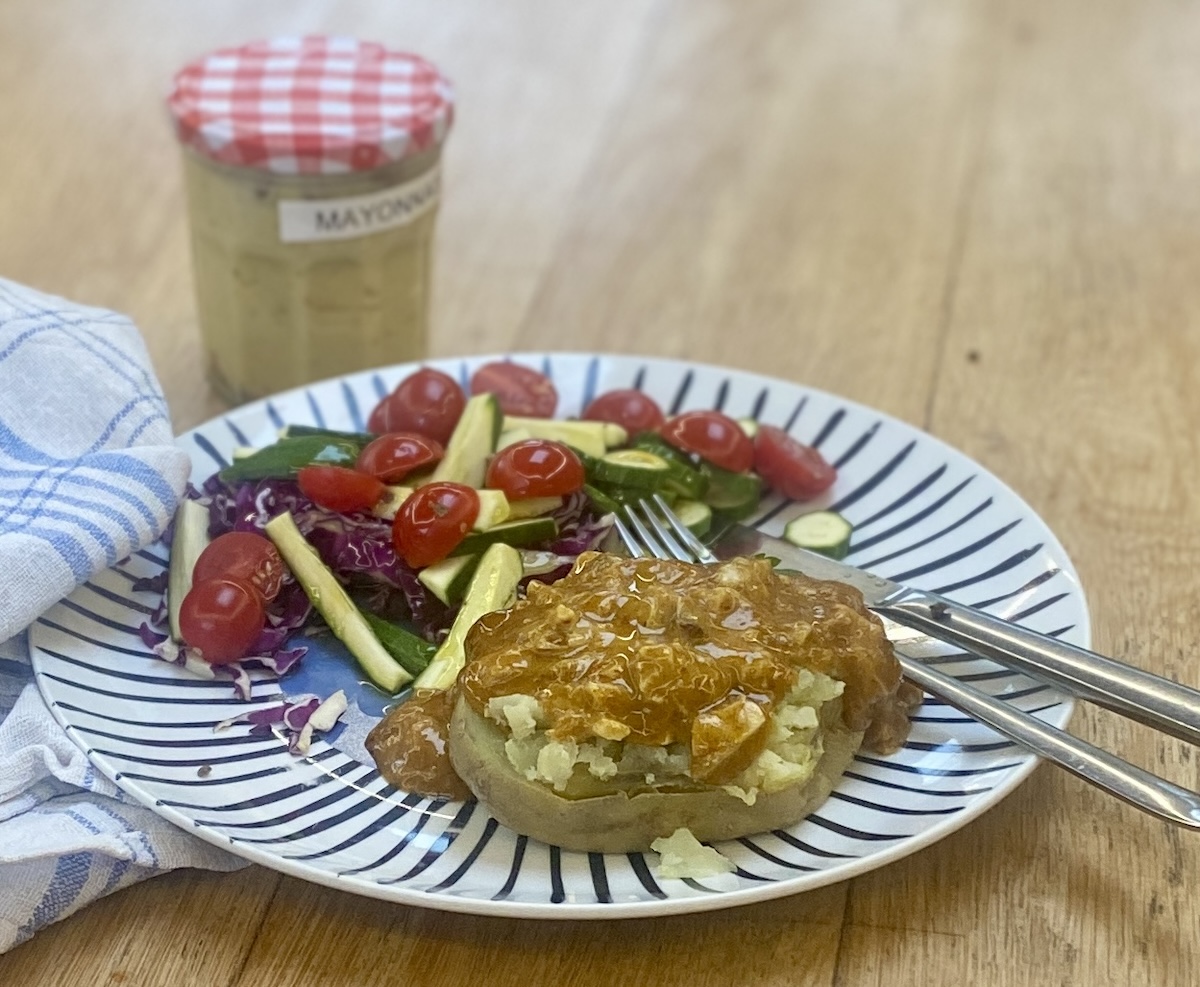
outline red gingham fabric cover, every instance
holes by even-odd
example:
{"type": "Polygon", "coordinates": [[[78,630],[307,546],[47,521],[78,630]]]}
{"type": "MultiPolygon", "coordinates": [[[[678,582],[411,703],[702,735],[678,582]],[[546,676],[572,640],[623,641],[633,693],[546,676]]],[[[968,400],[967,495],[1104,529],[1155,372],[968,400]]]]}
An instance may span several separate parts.
{"type": "Polygon", "coordinates": [[[412,54],[389,51],[379,44],[340,37],[311,36],[273,39],[213,52],[186,66],[176,75],[168,103],[179,140],[202,155],[227,164],[251,167],[281,174],[335,174],[372,169],[401,159],[444,140],[453,117],[453,90],[447,79],[429,62],[412,54]]]}

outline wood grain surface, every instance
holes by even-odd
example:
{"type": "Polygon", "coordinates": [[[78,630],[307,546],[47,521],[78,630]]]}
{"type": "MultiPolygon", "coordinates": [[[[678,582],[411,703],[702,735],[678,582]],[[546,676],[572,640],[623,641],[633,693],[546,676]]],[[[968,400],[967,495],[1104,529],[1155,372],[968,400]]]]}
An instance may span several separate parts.
{"type": "MultiPolygon", "coordinates": [[[[218,0],[196,3],[6,0],[0,7],[0,275],[133,316],[144,334],[180,431],[222,410],[202,376],[177,154],[161,102],[172,72],[201,51],[262,36],[313,31],[345,32],[425,53],[454,77],[460,95],[438,234],[434,355],[551,348],[682,356],[788,377],[870,404],[942,437],[1000,476],[1050,523],[1076,562],[1092,609],[1096,647],[1200,685],[1200,390],[1200,8],[1165,0],[931,3],[920,0],[575,0],[571,2],[427,0],[398,4],[218,0]]],[[[278,987],[348,984],[777,985],[1189,985],[1200,983],[1200,837],[1154,821],[1045,766],[996,809],[933,847],[869,875],[806,895],[695,917],[617,922],[530,922],[454,915],[361,899],[254,867],[229,875],[177,871],[102,900],[0,958],[0,985],[278,987]]],[[[1200,788],[1194,751],[1106,713],[1083,707],[1072,730],[1186,786],[1200,788]]]]}

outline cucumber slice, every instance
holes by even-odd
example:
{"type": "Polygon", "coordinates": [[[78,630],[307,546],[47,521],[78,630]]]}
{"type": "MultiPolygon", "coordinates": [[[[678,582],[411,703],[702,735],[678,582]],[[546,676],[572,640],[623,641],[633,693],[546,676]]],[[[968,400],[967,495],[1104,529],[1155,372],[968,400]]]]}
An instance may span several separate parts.
{"type": "Polygon", "coordinates": [[[619,514],[623,507],[618,500],[602,489],[590,484],[585,484],[583,489],[594,507],[602,514],[619,514]]]}
{"type": "Polygon", "coordinates": [[[708,490],[701,499],[715,510],[730,511],[737,513],[745,512],[742,516],[752,513],[761,498],[762,481],[756,474],[732,472],[706,462],[701,465],[701,470],[708,478],[708,490]]]}
{"type": "Polygon", "coordinates": [[[507,522],[482,531],[471,531],[451,553],[452,557],[478,553],[495,544],[506,544],[510,546],[521,547],[553,539],[558,535],[557,522],[552,518],[543,516],[507,522]]]}
{"type": "Polygon", "coordinates": [[[642,432],[637,435],[632,444],[633,448],[641,449],[658,455],[670,462],[690,468],[697,468],[701,461],[699,457],[685,452],[671,445],[656,432],[642,432]]]}
{"type": "Polygon", "coordinates": [[[323,616],[336,637],[343,642],[372,682],[391,695],[414,678],[382,645],[367,621],[330,570],[300,532],[289,512],[284,512],[267,523],[265,530],[315,607],[323,616]]]}
{"type": "Polygon", "coordinates": [[[646,491],[659,490],[672,473],[667,461],[657,454],[638,449],[624,449],[611,452],[594,461],[592,473],[589,478],[599,483],[646,491]]]}
{"type": "Polygon", "coordinates": [[[688,499],[701,499],[706,495],[709,485],[709,479],[702,471],[674,462],[670,462],[670,475],[666,481],[666,490],[688,499]]]}
{"type": "Polygon", "coordinates": [[[185,499],[178,506],[174,521],[174,530],[170,556],[167,594],[169,626],[172,638],[179,643],[183,640],[179,625],[179,613],[183,600],[192,587],[192,575],[196,561],[210,540],[208,532],[209,514],[207,509],[196,501],[185,499]]]}
{"type": "Polygon", "coordinates": [[[360,612],[383,647],[411,675],[419,675],[429,664],[437,646],[404,627],[364,610],[360,612]]]}
{"type": "Polygon", "coordinates": [[[447,558],[422,569],[418,573],[418,579],[435,597],[448,606],[454,606],[462,600],[479,562],[478,554],[447,558]]]}
{"type": "Polygon", "coordinates": [[[673,510],[680,522],[699,538],[703,538],[711,530],[713,519],[713,512],[710,506],[700,501],[688,500],[680,500],[675,503],[673,510]]]}
{"type": "Polygon", "coordinates": [[[816,511],[799,516],[788,522],[784,529],[784,538],[793,545],[839,560],[848,555],[853,526],[841,515],[832,511],[816,511]]]}
{"type": "Polygon", "coordinates": [[[431,480],[457,482],[476,488],[483,488],[488,460],[495,452],[503,418],[498,402],[492,394],[479,394],[469,399],[446,447],[444,456],[433,472],[431,480]]]}
{"type": "Polygon", "coordinates": [[[301,468],[311,465],[330,465],[353,466],[362,448],[354,441],[315,435],[308,435],[283,439],[248,456],[238,459],[219,473],[220,479],[226,482],[239,482],[273,478],[292,478],[301,468]]]}
{"type": "Polygon", "coordinates": [[[672,446],[656,433],[642,433],[635,440],[634,447],[656,454],[666,460],[670,467],[670,476],[663,482],[666,490],[688,499],[702,499],[706,494],[709,482],[708,478],[698,466],[700,460],[672,446]]]}
{"type": "Polygon", "coordinates": [[[465,661],[464,643],[467,633],[477,620],[485,614],[512,606],[516,599],[517,587],[524,573],[520,553],[509,545],[495,544],[486,550],[471,581],[459,611],[446,638],[439,647],[428,667],[419,675],[414,684],[416,688],[446,689],[453,685],[465,661]]]}

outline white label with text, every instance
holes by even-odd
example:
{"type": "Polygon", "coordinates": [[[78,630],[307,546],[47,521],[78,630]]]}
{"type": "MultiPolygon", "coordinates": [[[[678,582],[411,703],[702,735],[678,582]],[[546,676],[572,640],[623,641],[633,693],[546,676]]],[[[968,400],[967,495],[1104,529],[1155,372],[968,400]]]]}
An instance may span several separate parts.
{"type": "Polygon", "coordinates": [[[296,243],[348,239],[370,235],[406,225],[436,206],[439,197],[440,169],[434,168],[412,181],[377,192],[356,196],[325,200],[285,200],[279,202],[279,234],[281,242],[296,243]]]}

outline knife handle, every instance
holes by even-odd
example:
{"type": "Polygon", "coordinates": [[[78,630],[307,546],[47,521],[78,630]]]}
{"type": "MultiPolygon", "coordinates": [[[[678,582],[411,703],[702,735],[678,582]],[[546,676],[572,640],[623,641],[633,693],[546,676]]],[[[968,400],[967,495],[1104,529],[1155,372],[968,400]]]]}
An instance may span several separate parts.
{"type": "Polygon", "coordinates": [[[1193,829],[1200,829],[1200,797],[1065,732],[1052,727],[1035,717],[910,658],[900,657],[901,664],[907,677],[923,688],[1041,757],[1057,764],[1084,780],[1161,819],[1193,829]]]}
{"type": "Polygon", "coordinates": [[[1200,746],[1200,692],[1149,672],[1031,630],[998,617],[932,593],[915,590],[872,607],[875,612],[969,651],[989,658],[1184,741],[1200,746]]]}

